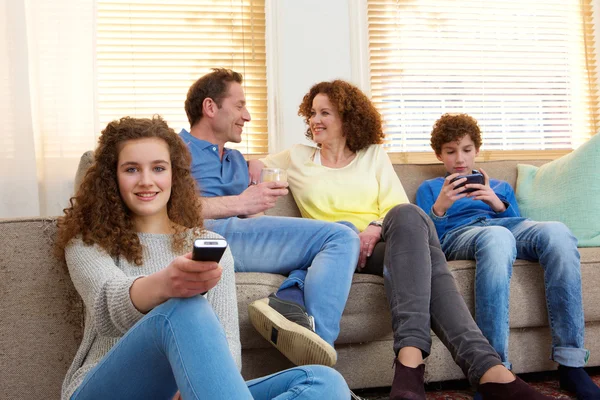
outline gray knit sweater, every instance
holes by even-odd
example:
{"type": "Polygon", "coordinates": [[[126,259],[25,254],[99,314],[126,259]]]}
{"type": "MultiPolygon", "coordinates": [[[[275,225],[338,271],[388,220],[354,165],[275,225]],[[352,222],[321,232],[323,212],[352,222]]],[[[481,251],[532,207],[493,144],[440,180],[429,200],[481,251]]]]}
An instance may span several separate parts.
{"type": "MultiPolygon", "coordinates": [[[[66,260],[70,275],[75,287],[85,303],[85,326],[83,340],[69,369],[62,386],[62,399],[69,399],[88,373],[121,337],[139,320],[145,316],[134,307],[129,294],[130,285],[141,276],[149,275],[168,266],[173,259],[181,254],[174,253],[172,249],[172,235],[164,234],[146,234],[138,233],[143,249],[144,266],[137,266],[122,258],[114,259],[105,251],[96,245],[92,246],[85,245],[80,239],[73,239],[65,250],[66,260]]],[[[223,325],[231,351],[238,367],[241,371],[241,348],[239,336],[238,313],[233,258],[228,248],[220,262],[223,269],[222,277],[217,285],[207,294],[207,298],[223,325]]],[[[217,234],[206,231],[200,236],[206,238],[221,238],[217,234]]],[[[184,253],[191,251],[191,240],[190,246],[184,253]]],[[[192,231],[187,233],[192,240],[192,231]]]]}

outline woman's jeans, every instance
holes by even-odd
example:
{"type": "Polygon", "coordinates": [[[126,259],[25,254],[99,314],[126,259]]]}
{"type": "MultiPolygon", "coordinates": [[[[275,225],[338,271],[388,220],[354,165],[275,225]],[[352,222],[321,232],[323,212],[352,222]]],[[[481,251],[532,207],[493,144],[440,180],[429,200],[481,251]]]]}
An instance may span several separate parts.
{"type": "Polygon", "coordinates": [[[357,234],[343,225],[301,218],[262,216],[261,217],[240,219],[236,217],[221,219],[204,220],[206,228],[219,234],[227,239],[234,258],[236,272],[263,272],[276,274],[289,275],[279,288],[283,289],[296,285],[304,292],[304,300],[308,314],[314,317],[317,334],[332,346],[339,335],[339,323],[349,294],[353,274],[357,263],[360,243],[357,234]]]}
{"type": "Polygon", "coordinates": [[[449,350],[454,359],[473,385],[477,386],[481,377],[491,367],[501,364],[501,360],[476,325],[457,287],[440,246],[434,225],[427,215],[417,206],[410,204],[401,204],[389,211],[383,222],[382,239],[385,243],[384,268],[383,273],[386,291],[390,305],[394,335],[394,350],[396,355],[401,348],[408,346],[419,348],[426,358],[431,349],[430,327],[449,350]]]}
{"type": "Polygon", "coordinates": [[[171,399],[179,388],[183,399],[282,399],[347,399],[351,396],[345,381],[337,371],[323,366],[306,366],[293,368],[265,377],[244,382],[231,354],[224,332],[208,301],[202,295],[186,299],[172,299],[155,308],[129,330],[87,375],[71,399],[171,399]]]}
{"type": "Polygon", "coordinates": [[[510,282],[513,264],[516,258],[539,262],[544,272],[544,282],[548,315],[552,338],[552,350],[551,359],[562,365],[573,367],[583,367],[587,361],[588,351],[584,349],[584,321],[582,301],[580,263],[576,239],[564,224],[557,222],[536,222],[523,218],[480,219],[469,225],[452,230],[445,235],[442,241],[442,247],[449,260],[476,259],[475,296],[475,319],[484,334],[499,354],[504,364],[509,368],[508,354],[510,282]]]}

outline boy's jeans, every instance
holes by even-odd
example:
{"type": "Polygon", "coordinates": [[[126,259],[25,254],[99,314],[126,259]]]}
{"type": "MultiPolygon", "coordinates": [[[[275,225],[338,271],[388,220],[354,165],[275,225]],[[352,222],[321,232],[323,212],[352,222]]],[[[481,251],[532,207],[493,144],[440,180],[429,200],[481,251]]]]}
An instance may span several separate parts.
{"type": "Polygon", "coordinates": [[[476,259],[475,296],[475,320],[486,337],[499,354],[505,366],[510,369],[511,365],[508,361],[509,305],[510,283],[513,263],[516,258],[539,262],[544,270],[544,282],[548,315],[552,338],[552,350],[551,359],[564,366],[581,367],[585,365],[589,353],[584,347],[584,321],[582,301],[580,265],[576,239],[564,224],[557,222],[534,222],[527,218],[513,218],[482,219],[448,232],[443,238],[441,244],[448,260],[476,259]]]}
{"type": "Polygon", "coordinates": [[[83,382],[72,396],[70,400],[95,399],[161,399],[170,400],[179,388],[183,399],[275,399],[280,400],[349,399],[350,392],[342,376],[332,368],[316,365],[297,367],[279,372],[268,376],[244,382],[231,354],[225,334],[211,306],[203,296],[184,299],[172,299],[155,308],[146,315],[127,332],[86,376],[83,382]]]}

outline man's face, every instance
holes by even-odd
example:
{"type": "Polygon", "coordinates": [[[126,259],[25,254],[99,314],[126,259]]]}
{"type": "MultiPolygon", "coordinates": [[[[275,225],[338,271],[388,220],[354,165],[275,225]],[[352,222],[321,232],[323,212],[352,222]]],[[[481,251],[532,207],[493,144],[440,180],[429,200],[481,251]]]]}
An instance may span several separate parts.
{"type": "Polygon", "coordinates": [[[478,154],[479,150],[475,148],[475,144],[469,135],[465,135],[459,141],[446,143],[442,146],[441,153],[436,155],[437,159],[443,162],[447,172],[451,174],[458,173],[461,175],[470,174],[473,169],[475,162],[475,158],[478,154]]]}
{"type": "Polygon", "coordinates": [[[251,117],[246,107],[246,101],[242,85],[236,82],[229,83],[228,93],[222,101],[221,107],[216,112],[213,122],[213,127],[215,135],[226,142],[233,142],[237,143],[241,142],[241,136],[244,123],[250,121],[251,117]]]}

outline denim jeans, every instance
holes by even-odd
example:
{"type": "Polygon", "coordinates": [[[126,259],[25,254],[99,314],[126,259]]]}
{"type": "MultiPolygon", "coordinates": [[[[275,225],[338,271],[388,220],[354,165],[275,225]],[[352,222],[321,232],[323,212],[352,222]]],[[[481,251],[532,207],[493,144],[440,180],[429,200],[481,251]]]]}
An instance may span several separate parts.
{"type": "Polygon", "coordinates": [[[508,354],[510,282],[513,264],[516,258],[540,262],[544,272],[544,282],[548,315],[552,338],[552,348],[551,359],[562,365],[573,367],[583,367],[587,361],[588,351],[583,348],[584,340],[584,321],[582,301],[580,265],[576,239],[564,224],[557,222],[535,222],[525,218],[515,218],[482,219],[463,227],[457,228],[447,233],[442,240],[442,247],[449,260],[476,259],[475,294],[475,315],[477,324],[501,357],[504,364],[509,368],[508,354]]]}
{"type": "Polygon", "coordinates": [[[236,217],[204,221],[207,229],[216,232],[227,239],[235,261],[235,272],[262,272],[289,275],[280,288],[298,285],[304,292],[304,298],[307,312],[315,318],[316,333],[332,346],[339,333],[339,324],[349,293],[354,271],[357,263],[360,243],[357,234],[347,227],[339,224],[299,218],[261,216],[263,217],[241,219],[236,217]]]}
{"type": "Polygon", "coordinates": [[[230,352],[224,332],[208,301],[202,295],[187,299],[172,299],[155,308],[134,325],[113,347],[87,375],[82,383],[71,397],[72,400],[98,399],[171,399],[179,388],[183,399],[303,399],[347,399],[351,396],[343,377],[333,369],[322,366],[306,366],[293,368],[245,383],[230,352]]]}

